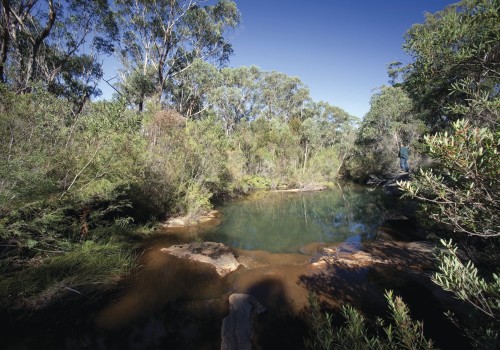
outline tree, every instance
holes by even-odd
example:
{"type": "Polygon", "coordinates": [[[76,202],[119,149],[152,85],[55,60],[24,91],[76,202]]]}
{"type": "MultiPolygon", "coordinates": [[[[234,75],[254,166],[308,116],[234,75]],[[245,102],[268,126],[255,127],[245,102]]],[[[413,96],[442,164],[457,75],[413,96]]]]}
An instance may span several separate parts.
{"type": "Polygon", "coordinates": [[[301,118],[302,111],[305,103],[310,101],[309,90],[298,77],[290,77],[283,73],[272,71],[274,72],[267,72],[263,77],[261,94],[263,99],[263,108],[260,115],[268,120],[277,117],[286,121],[295,116],[301,118]]]}
{"type": "Polygon", "coordinates": [[[15,1],[2,1],[3,9],[0,19],[0,45],[3,63],[0,67],[0,80],[18,92],[29,91],[33,83],[39,81],[53,94],[66,97],[75,104],[78,111],[82,110],[84,104],[90,97],[100,95],[97,84],[102,76],[101,65],[98,61],[100,54],[111,54],[118,30],[111,10],[107,0],[91,1],[67,0],[61,2],[30,0],[19,0],[15,1]]]}
{"type": "Polygon", "coordinates": [[[208,100],[214,90],[218,87],[224,84],[222,80],[221,72],[213,65],[200,59],[194,59],[193,64],[175,77],[175,83],[171,84],[173,87],[169,89],[171,96],[170,98],[176,107],[177,111],[189,118],[201,118],[203,112],[207,111],[209,104],[208,100]]]}
{"type": "Polygon", "coordinates": [[[406,34],[404,48],[413,58],[413,62],[406,66],[399,67],[399,71],[403,73],[403,86],[415,103],[415,107],[429,126],[438,128],[450,122],[464,117],[463,113],[449,107],[457,104],[464,107],[472,107],[478,96],[489,102],[497,101],[482,113],[464,115],[478,125],[498,125],[498,105],[498,88],[500,52],[500,33],[497,28],[500,18],[500,5],[498,0],[464,0],[434,14],[426,14],[425,23],[412,26],[406,34]],[[462,86],[462,90],[456,89],[451,93],[453,85],[462,86]]]}
{"type": "Polygon", "coordinates": [[[233,131],[236,125],[245,120],[254,120],[261,102],[261,78],[263,74],[256,66],[250,67],[228,68],[221,69],[221,86],[217,87],[210,91],[208,101],[212,109],[222,120],[227,136],[233,131]]]}
{"type": "Polygon", "coordinates": [[[370,103],[370,109],[362,121],[356,141],[356,151],[349,161],[348,172],[355,178],[365,178],[371,174],[379,175],[392,173],[397,171],[397,161],[399,145],[403,142],[415,143],[425,130],[424,126],[417,120],[412,112],[413,102],[401,87],[389,87],[383,86],[380,91],[372,96],[370,103]]]}
{"type": "Polygon", "coordinates": [[[323,170],[328,169],[327,173],[337,173],[342,165],[343,161],[347,156],[347,152],[339,154],[335,148],[343,146],[347,146],[348,141],[345,137],[352,132],[352,124],[355,118],[340,108],[321,101],[317,103],[311,103],[306,106],[302,112],[304,118],[302,121],[296,117],[289,122],[291,128],[297,132],[300,136],[300,141],[303,152],[303,156],[302,173],[305,173],[312,152],[314,157],[314,151],[318,150],[318,155],[325,151],[325,156],[331,158],[325,163],[325,159],[321,159],[322,166],[320,166],[323,170]]]}
{"type": "MultiPolygon", "coordinates": [[[[145,78],[149,78],[149,84],[153,84],[155,88],[154,93],[158,99],[162,100],[174,77],[192,65],[196,58],[211,61],[218,64],[224,64],[232,52],[231,46],[224,37],[228,30],[237,26],[240,20],[240,15],[234,2],[223,0],[212,6],[199,6],[205,1],[197,0],[163,0],[157,1],[135,0],[116,0],[116,6],[122,30],[120,57],[124,65],[119,86],[128,80],[130,76],[138,74],[145,78]],[[154,75],[148,75],[151,70],[154,75]]],[[[142,96],[142,93],[136,93],[135,96],[142,96]]],[[[149,89],[144,95],[151,94],[149,89]]]]}

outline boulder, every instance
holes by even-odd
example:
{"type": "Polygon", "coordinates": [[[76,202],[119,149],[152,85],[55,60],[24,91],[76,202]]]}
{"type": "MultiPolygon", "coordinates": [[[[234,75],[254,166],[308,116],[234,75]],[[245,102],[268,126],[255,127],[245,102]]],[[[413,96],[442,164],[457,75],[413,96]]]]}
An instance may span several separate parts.
{"type": "Polygon", "coordinates": [[[221,350],[249,350],[253,349],[254,328],[254,322],[257,314],[259,314],[265,311],[265,309],[253,296],[245,294],[232,294],[229,298],[229,313],[223,320],[222,324],[221,337],[222,341],[221,346],[221,350]]]}
{"type": "Polygon", "coordinates": [[[212,265],[220,276],[223,277],[229,273],[236,270],[240,265],[230,248],[220,243],[210,242],[198,242],[196,243],[192,243],[172,246],[167,248],[161,248],[162,252],[181,258],[192,260],[212,265]]]}

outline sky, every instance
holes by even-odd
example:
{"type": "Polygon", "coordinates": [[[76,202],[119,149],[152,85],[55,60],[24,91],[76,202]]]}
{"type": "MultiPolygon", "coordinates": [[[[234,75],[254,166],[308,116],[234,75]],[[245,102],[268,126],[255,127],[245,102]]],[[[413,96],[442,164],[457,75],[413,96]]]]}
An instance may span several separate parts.
{"type": "MultiPolygon", "coordinates": [[[[229,66],[234,67],[255,65],[265,71],[276,71],[297,77],[309,88],[312,99],[317,102],[324,101],[341,108],[353,115],[361,118],[370,110],[369,99],[378,87],[388,84],[387,64],[394,61],[409,63],[411,58],[403,52],[404,34],[413,24],[425,22],[424,12],[434,13],[457,1],[444,0],[261,0],[234,0],[242,16],[242,22],[239,28],[229,33],[229,40],[233,46],[234,53],[230,58],[229,66]]],[[[116,76],[116,72],[105,68],[115,64],[111,60],[104,66],[106,79],[116,76]]],[[[113,92],[106,84],[101,84],[104,99],[110,97],[113,92]]]]}
{"type": "Polygon", "coordinates": [[[256,65],[265,71],[276,71],[298,77],[310,90],[313,101],[324,101],[341,108],[351,114],[361,118],[368,112],[370,99],[375,89],[388,84],[387,64],[393,61],[410,62],[410,57],[403,52],[404,34],[413,24],[425,22],[424,12],[434,13],[457,1],[431,0],[235,0],[242,17],[241,26],[229,36],[235,53],[230,58],[229,67],[256,65]]]}

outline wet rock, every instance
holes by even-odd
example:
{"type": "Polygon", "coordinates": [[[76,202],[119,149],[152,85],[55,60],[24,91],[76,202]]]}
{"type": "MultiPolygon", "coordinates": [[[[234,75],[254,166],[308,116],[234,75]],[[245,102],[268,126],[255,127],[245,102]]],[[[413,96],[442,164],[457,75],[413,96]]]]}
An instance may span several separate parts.
{"type": "Polygon", "coordinates": [[[386,264],[390,262],[385,259],[380,259],[366,252],[360,251],[351,254],[339,256],[339,249],[324,248],[322,255],[313,262],[311,266],[315,268],[321,268],[325,267],[329,265],[340,265],[351,268],[358,268],[370,266],[374,264],[386,264]]]}
{"type": "Polygon", "coordinates": [[[390,241],[395,239],[401,241],[408,241],[412,240],[417,237],[416,230],[416,224],[410,220],[403,218],[396,219],[386,219],[383,223],[378,229],[378,237],[390,241]]]}
{"type": "Polygon", "coordinates": [[[221,346],[221,350],[249,350],[253,349],[254,328],[255,316],[265,311],[265,309],[253,296],[246,294],[232,294],[229,298],[229,314],[223,320],[221,334],[222,341],[221,346]]]}
{"type": "Polygon", "coordinates": [[[391,242],[379,241],[364,245],[363,251],[350,251],[344,246],[323,248],[320,253],[311,259],[310,267],[318,269],[327,268],[332,265],[349,268],[358,268],[369,267],[379,265],[390,265],[401,269],[418,270],[424,270],[432,268],[435,249],[435,245],[429,242],[417,241],[412,242],[394,241],[391,242]]]}
{"type": "Polygon", "coordinates": [[[298,250],[299,253],[305,255],[312,255],[316,254],[322,250],[320,249],[323,249],[325,245],[325,243],[318,242],[314,242],[303,246],[298,250]]]}
{"type": "Polygon", "coordinates": [[[212,265],[220,276],[223,277],[229,273],[236,270],[240,265],[230,248],[220,243],[210,242],[203,242],[199,243],[195,243],[176,245],[166,248],[161,248],[161,252],[169,254],[177,257],[205,263],[212,265]]]}
{"type": "Polygon", "coordinates": [[[389,195],[401,195],[401,192],[398,185],[397,186],[397,181],[410,181],[411,179],[409,173],[401,172],[389,172],[380,176],[374,175],[370,175],[366,183],[367,185],[377,187],[381,187],[384,192],[389,195]]]}

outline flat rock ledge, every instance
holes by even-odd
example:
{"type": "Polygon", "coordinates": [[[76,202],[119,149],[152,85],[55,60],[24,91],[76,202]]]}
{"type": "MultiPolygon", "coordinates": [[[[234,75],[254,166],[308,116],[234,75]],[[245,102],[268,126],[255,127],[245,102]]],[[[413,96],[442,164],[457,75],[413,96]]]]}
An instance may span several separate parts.
{"type": "Polygon", "coordinates": [[[306,192],[321,191],[327,189],[327,187],[321,184],[317,184],[313,183],[315,184],[306,184],[298,188],[289,189],[285,187],[286,188],[281,188],[279,187],[273,190],[270,190],[270,192],[292,192],[290,193],[297,192],[306,192]]]}
{"type": "Polygon", "coordinates": [[[356,252],[352,254],[344,256],[339,256],[339,250],[330,248],[323,248],[321,256],[316,261],[311,263],[311,267],[316,268],[322,268],[328,265],[342,265],[351,268],[357,268],[366,267],[375,264],[388,264],[390,261],[386,259],[379,259],[375,257],[368,253],[361,251],[356,252]]]}
{"type": "Polygon", "coordinates": [[[229,298],[229,314],[223,319],[221,333],[221,350],[250,350],[254,348],[253,344],[254,334],[254,323],[257,315],[265,311],[265,309],[253,296],[246,294],[232,294],[229,298]]]}
{"type": "Polygon", "coordinates": [[[310,267],[315,268],[323,268],[334,265],[350,268],[362,268],[380,264],[416,268],[427,268],[433,264],[433,260],[434,252],[436,248],[433,243],[429,242],[416,241],[414,242],[377,242],[366,248],[368,251],[350,251],[344,247],[320,247],[316,256],[311,259],[310,267]]]}
{"type": "Polygon", "coordinates": [[[192,243],[172,246],[167,248],[161,248],[162,252],[181,258],[209,264],[213,266],[222,278],[231,272],[236,270],[240,265],[231,249],[221,243],[211,242],[202,242],[200,243],[192,243]]]}
{"type": "Polygon", "coordinates": [[[192,226],[196,226],[202,224],[213,222],[220,220],[221,214],[218,210],[212,210],[207,213],[199,217],[194,219],[188,216],[178,217],[174,217],[167,220],[163,225],[164,227],[171,228],[180,228],[192,226]]]}

